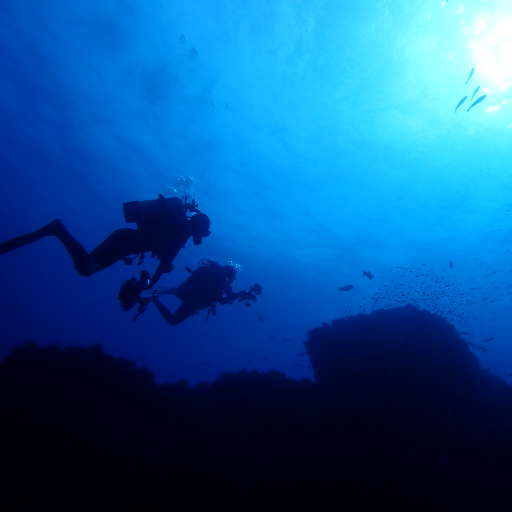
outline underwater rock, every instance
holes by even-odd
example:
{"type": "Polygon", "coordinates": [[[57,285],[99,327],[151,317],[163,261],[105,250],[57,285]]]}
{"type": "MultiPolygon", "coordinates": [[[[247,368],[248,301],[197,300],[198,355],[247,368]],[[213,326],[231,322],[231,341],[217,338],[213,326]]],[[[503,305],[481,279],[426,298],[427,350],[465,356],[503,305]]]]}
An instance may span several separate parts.
{"type": "Polygon", "coordinates": [[[330,326],[326,324],[309,332],[305,344],[317,382],[325,387],[333,388],[345,396],[348,386],[354,394],[354,385],[361,396],[381,396],[385,393],[408,394],[415,399],[426,398],[436,392],[442,393],[444,401],[448,401],[473,387],[481,372],[479,361],[471,352],[454,327],[441,317],[412,306],[374,311],[369,315],[362,315],[334,320],[330,326]]]}
{"type": "Polygon", "coordinates": [[[156,384],[152,372],[122,358],[109,357],[100,347],[37,347],[33,342],[17,348],[0,363],[0,406],[2,418],[0,470],[4,491],[0,495],[0,510],[68,510],[79,496],[81,508],[73,505],[72,510],[93,510],[99,502],[114,510],[164,510],[169,503],[204,508],[231,498],[234,510],[248,497],[262,509],[273,503],[327,510],[334,503],[357,503],[360,510],[371,510],[391,502],[396,510],[435,510],[441,502],[446,510],[474,509],[497,510],[509,502],[512,449],[512,390],[504,381],[483,370],[453,326],[441,317],[410,306],[337,320],[311,331],[305,344],[318,382],[291,379],[276,371],[224,373],[217,380],[190,388],[186,381],[156,384]]]}

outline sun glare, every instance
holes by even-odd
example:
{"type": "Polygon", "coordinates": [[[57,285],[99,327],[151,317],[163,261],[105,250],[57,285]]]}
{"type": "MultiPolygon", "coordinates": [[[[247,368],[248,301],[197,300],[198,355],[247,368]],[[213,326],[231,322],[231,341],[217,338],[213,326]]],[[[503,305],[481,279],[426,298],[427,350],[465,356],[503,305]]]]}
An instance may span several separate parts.
{"type": "Polygon", "coordinates": [[[494,16],[488,13],[479,17],[476,23],[466,25],[464,31],[466,35],[473,36],[470,46],[473,52],[475,59],[475,66],[478,70],[480,76],[484,77],[502,90],[509,89],[512,85],[512,16],[508,17],[502,14],[494,16]]]}

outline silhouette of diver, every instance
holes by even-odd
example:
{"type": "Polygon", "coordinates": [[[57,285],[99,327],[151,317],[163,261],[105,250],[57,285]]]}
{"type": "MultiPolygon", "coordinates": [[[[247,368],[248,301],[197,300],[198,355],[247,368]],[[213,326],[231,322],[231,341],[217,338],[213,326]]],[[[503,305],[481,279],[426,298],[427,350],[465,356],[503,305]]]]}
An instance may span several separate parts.
{"type": "Polygon", "coordinates": [[[158,292],[148,299],[153,302],[165,320],[171,325],[179,324],[192,315],[203,309],[208,308],[207,320],[211,311],[212,316],[216,315],[216,304],[231,304],[236,298],[240,302],[244,300],[249,307],[249,300],[256,301],[256,295],[261,295],[261,288],[259,284],[255,284],[248,291],[232,292],[232,284],[236,275],[235,267],[229,265],[223,266],[210,260],[201,260],[197,270],[193,271],[187,267],[187,269],[191,274],[181,285],[164,293],[172,294],[178,297],[182,302],[174,314],[160,302],[158,292]]]}
{"type": "Polygon", "coordinates": [[[191,236],[195,245],[201,244],[202,238],[209,235],[210,220],[206,214],[197,211],[197,203],[193,200],[191,204],[176,197],[166,198],[159,193],[158,199],[145,201],[133,201],[122,204],[126,223],[136,222],[137,229],[127,228],[117,229],[90,253],[68,232],[60,219],[54,220],[39,230],[10,240],[0,244],[0,255],[36,241],[47,236],[55,236],[60,240],[72,258],[76,269],[81,276],[89,276],[106,268],[121,260],[128,264],[139,254],[139,266],[146,252],[152,252],[152,257],[156,257],[160,262],[147,287],[151,287],[158,281],[162,274],[173,270],[173,261],[180,250],[191,236]],[[186,216],[189,211],[194,214],[190,217],[186,216]],[[136,255],[130,259],[128,255],[136,255]]]}

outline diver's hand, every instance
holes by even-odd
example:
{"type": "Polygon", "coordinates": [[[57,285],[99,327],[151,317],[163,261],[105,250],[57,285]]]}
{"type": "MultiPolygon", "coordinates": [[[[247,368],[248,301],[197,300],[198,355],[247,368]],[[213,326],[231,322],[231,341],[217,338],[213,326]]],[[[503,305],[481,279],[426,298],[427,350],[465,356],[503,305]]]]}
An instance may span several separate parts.
{"type": "Polygon", "coordinates": [[[164,273],[168,273],[172,271],[175,267],[171,263],[167,262],[160,262],[160,263],[156,270],[154,274],[149,281],[149,283],[148,288],[152,288],[158,281],[163,274],[164,273]]]}
{"type": "Polygon", "coordinates": [[[149,298],[148,296],[148,300],[154,303],[160,302],[160,295],[154,292],[153,293],[149,298]]]}
{"type": "Polygon", "coordinates": [[[163,273],[159,273],[157,268],[157,272],[153,275],[149,281],[146,289],[149,289],[154,287],[154,286],[158,281],[162,274],[163,273]]]}
{"type": "Polygon", "coordinates": [[[238,293],[240,293],[239,303],[240,302],[244,300],[251,300],[255,301],[257,300],[256,297],[253,292],[249,291],[243,291],[238,293]]]}

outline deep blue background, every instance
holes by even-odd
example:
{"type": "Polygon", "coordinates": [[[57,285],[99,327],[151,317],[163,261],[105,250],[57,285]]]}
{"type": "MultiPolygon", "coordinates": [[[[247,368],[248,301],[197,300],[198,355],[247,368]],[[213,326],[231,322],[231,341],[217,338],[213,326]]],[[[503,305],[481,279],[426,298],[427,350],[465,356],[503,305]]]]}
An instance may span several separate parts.
{"type": "MultiPolygon", "coordinates": [[[[2,292],[0,300],[1,356],[23,340],[66,345],[100,343],[107,353],[128,358],[156,372],[158,381],[186,378],[193,383],[213,379],[226,370],[274,368],[294,377],[314,377],[302,352],[307,330],[346,314],[411,302],[443,315],[468,337],[483,365],[504,377],[512,371],[510,317],[512,302],[512,234],[511,129],[510,88],[512,69],[509,59],[511,3],[498,1],[444,2],[297,0],[95,1],[65,4],[55,1],[3,0],[0,4],[0,169],[0,240],[4,240],[38,228],[58,217],[89,251],[123,223],[122,203],[171,193],[183,175],[212,222],[212,235],[200,246],[188,245],[175,261],[176,270],[158,284],[174,287],[187,277],[184,265],[195,266],[201,257],[243,265],[234,290],[259,282],[265,293],[250,309],[238,304],[218,308],[218,315],[204,323],[205,312],[176,327],[168,326],[153,307],[134,323],[116,304],[119,285],[139,270],[120,263],[90,278],[79,277],[60,242],[50,238],[1,257],[2,292]],[[467,113],[475,86],[488,98],[467,113]],[[465,94],[469,97],[454,115],[454,108],[465,94]],[[347,293],[337,289],[347,283],[356,287],[347,293]],[[376,275],[372,282],[361,274],[364,269],[376,275]],[[465,86],[471,67],[476,73],[465,86]]],[[[178,303],[167,296],[164,301],[172,310],[178,303]]],[[[157,262],[148,260],[150,272],[157,262]]]]}

